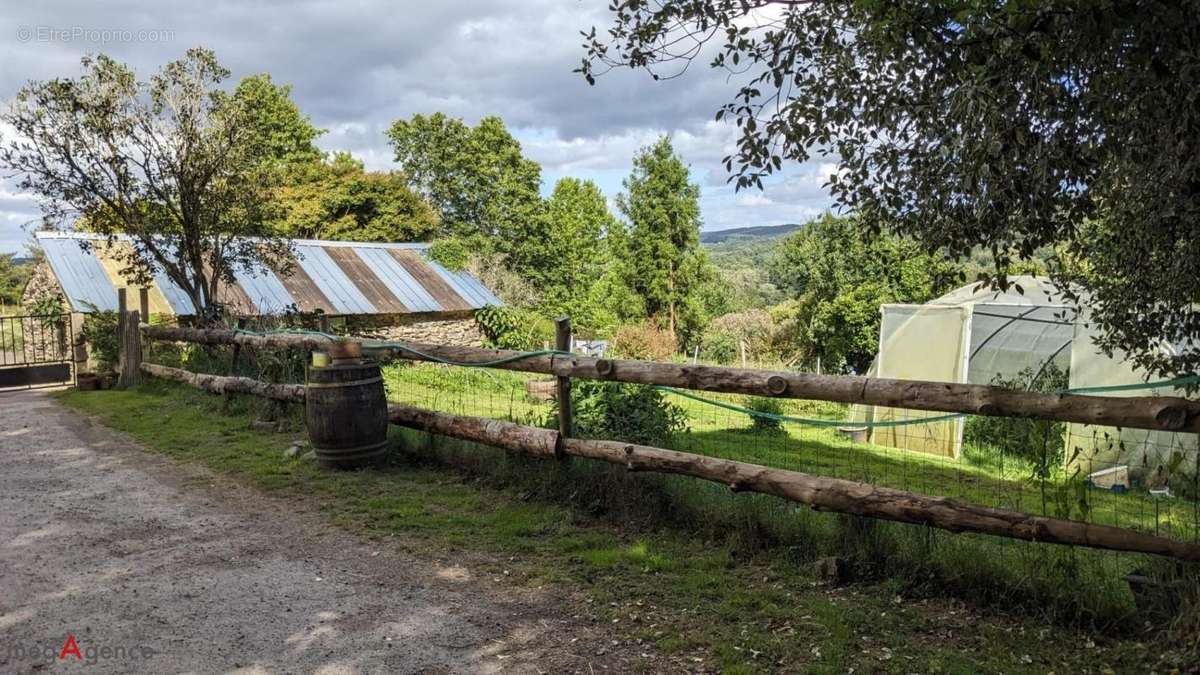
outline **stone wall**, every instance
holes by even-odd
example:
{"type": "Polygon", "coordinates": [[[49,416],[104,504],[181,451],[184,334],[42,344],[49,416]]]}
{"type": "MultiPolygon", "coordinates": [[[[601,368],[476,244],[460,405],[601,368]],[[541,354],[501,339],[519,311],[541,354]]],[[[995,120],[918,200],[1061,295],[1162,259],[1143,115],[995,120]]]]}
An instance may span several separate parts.
{"type": "Polygon", "coordinates": [[[43,259],[36,266],[23,292],[22,305],[27,310],[39,301],[48,297],[56,297],[63,298],[63,292],[48,262],[43,259]]]}
{"type": "Polygon", "coordinates": [[[347,327],[352,334],[367,336],[379,339],[456,346],[482,346],[482,337],[473,317],[447,317],[427,316],[415,317],[401,315],[394,317],[354,317],[352,325],[347,327]]]}

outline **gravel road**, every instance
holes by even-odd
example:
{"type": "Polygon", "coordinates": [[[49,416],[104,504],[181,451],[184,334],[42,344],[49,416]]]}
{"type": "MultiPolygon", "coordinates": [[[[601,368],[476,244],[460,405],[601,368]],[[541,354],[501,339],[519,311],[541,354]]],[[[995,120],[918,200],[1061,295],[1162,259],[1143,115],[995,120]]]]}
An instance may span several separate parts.
{"type": "Polygon", "coordinates": [[[38,392],[0,393],[0,672],[165,672],[310,673],[588,672],[621,671],[628,663],[596,625],[561,615],[560,600],[538,591],[505,589],[459,565],[415,558],[396,547],[371,542],[331,526],[316,512],[293,500],[267,496],[195,466],[177,463],[145,451],[124,436],[83,419],[38,392]],[[72,634],[82,660],[70,653],[59,659],[72,634]]]}

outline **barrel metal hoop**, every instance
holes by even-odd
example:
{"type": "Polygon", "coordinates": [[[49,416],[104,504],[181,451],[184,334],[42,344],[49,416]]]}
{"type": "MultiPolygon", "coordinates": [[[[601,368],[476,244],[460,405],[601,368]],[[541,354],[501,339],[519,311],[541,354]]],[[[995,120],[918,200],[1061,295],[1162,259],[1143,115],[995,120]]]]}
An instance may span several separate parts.
{"type": "Polygon", "coordinates": [[[382,376],[376,376],[371,378],[334,383],[307,383],[306,388],[342,388],[354,386],[378,383],[383,381],[382,376]]]}
{"type": "Polygon", "coordinates": [[[331,458],[336,458],[353,457],[362,454],[368,454],[377,452],[386,449],[390,441],[385,439],[379,442],[349,447],[322,447],[318,446],[314,447],[314,452],[317,456],[331,458]]]}

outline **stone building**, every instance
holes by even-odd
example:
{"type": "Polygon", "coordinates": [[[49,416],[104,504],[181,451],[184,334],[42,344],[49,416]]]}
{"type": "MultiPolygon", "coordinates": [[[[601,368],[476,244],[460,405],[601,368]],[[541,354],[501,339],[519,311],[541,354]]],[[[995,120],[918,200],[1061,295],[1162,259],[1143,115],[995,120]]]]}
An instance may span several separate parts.
{"type": "MultiPolygon", "coordinates": [[[[265,268],[253,274],[237,271],[234,284],[221,284],[219,302],[233,316],[251,318],[275,317],[289,313],[322,314],[332,322],[345,322],[351,329],[380,338],[477,347],[482,341],[474,320],[474,311],[484,306],[503,304],[477,278],[466,272],[448,270],[428,257],[425,244],[294,240],[294,262],[284,274],[265,268]]],[[[117,309],[117,288],[137,286],[122,275],[121,253],[132,245],[127,241],[108,242],[99,236],[80,233],[37,232],[36,237],[46,256],[26,290],[26,305],[48,294],[60,294],[73,314],[117,309]]],[[[160,270],[149,287],[150,315],[185,320],[196,312],[188,296],[160,270]]],[[[130,291],[131,308],[136,308],[137,292],[130,291]]]]}

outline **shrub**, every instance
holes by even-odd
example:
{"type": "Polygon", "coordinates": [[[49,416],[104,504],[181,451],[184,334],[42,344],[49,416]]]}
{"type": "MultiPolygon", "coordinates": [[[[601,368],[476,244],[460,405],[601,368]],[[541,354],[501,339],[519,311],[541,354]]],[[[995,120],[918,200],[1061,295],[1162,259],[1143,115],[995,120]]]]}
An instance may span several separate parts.
{"type": "MultiPolygon", "coordinates": [[[[967,418],[964,430],[964,441],[969,444],[994,449],[1004,456],[1021,458],[1039,467],[1039,472],[1045,474],[1062,464],[1064,458],[1065,438],[1063,422],[1017,418],[977,416],[967,418]]],[[[998,373],[991,381],[992,385],[1008,388],[1046,393],[1060,392],[1068,387],[1068,372],[1051,362],[1045,368],[1035,382],[1030,381],[1036,374],[1033,368],[1026,368],[1009,378],[998,373]]]]}
{"type": "Polygon", "coordinates": [[[488,305],[475,312],[475,321],[483,337],[484,346],[502,349],[527,349],[530,345],[530,334],[522,312],[513,308],[488,305]]]}
{"type": "Polygon", "coordinates": [[[469,246],[461,239],[453,237],[447,237],[435,240],[429,245],[427,252],[430,258],[449,270],[454,271],[463,271],[469,263],[469,246]]]}
{"type": "MultiPolygon", "coordinates": [[[[759,396],[745,396],[744,407],[759,413],[763,413],[767,415],[782,415],[785,411],[782,401],[776,398],[759,396]]],[[[749,429],[752,433],[777,434],[783,433],[783,426],[780,420],[765,416],[757,415],[750,415],[751,425],[749,429]]]]}
{"type": "Polygon", "coordinates": [[[742,344],[746,347],[747,356],[759,358],[768,354],[770,350],[773,331],[773,321],[771,315],[763,310],[751,310],[722,315],[711,322],[701,338],[701,349],[706,359],[723,363],[733,363],[740,358],[742,344]]]}
{"type": "Polygon", "coordinates": [[[80,340],[89,346],[91,358],[95,361],[97,373],[114,373],[119,357],[119,343],[117,335],[118,316],[116,312],[108,311],[94,311],[84,316],[80,336],[80,340]]]}
{"type": "Polygon", "coordinates": [[[667,331],[658,328],[647,322],[622,326],[615,331],[610,342],[610,348],[615,355],[626,358],[657,361],[668,361],[675,355],[678,347],[675,338],[667,331]]]}
{"type": "MultiPolygon", "coordinates": [[[[667,401],[663,393],[651,387],[614,382],[575,380],[572,384],[573,416],[576,434],[581,437],[650,445],[663,445],[675,434],[685,430],[687,416],[682,408],[667,401]]],[[[546,421],[546,426],[555,426],[557,422],[557,403],[546,421]]]]}

